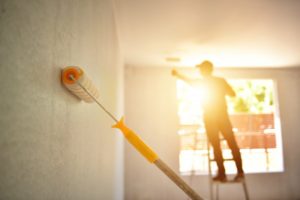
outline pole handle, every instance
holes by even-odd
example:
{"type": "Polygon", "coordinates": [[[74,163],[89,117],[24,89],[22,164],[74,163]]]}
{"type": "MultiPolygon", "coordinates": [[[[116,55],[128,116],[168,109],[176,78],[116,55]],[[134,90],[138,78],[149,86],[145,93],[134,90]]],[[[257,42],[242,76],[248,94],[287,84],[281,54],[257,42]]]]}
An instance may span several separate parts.
{"type": "Polygon", "coordinates": [[[159,159],[158,155],[148,146],[144,143],[140,137],[132,130],[127,127],[124,123],[124,117],[122,117],[120,121],[119,121],[114,125],[111,127],[116,128],[117,128],[121,130],[125,137],[141,154],[151,163],[159,159]]]}
{"type": "Polygon", "coordinates": [[[163,172],[180,188],[193,200],[203,200],[190,186],[169,167],[168,167],[166,163],[165,163],[160,159],[157,160],[153,163],[163,172]]]}

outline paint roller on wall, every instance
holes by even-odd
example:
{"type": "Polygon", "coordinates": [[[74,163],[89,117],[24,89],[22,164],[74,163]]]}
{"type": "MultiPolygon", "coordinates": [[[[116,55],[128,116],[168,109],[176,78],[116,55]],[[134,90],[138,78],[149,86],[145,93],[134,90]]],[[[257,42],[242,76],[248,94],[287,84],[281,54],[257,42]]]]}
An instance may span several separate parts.
{"type": "Polygon", "coordinates": [[[73,66],[63,68],[62,73],[62,81],[66,88],[67,88],[75,95],[86,102],[90,103],[95,102],[117,123],[111,127],[120,129],[123,134],[128,141],[151,163],[153,163],[163,172],[180,188],[193,200],[199,200],[203,199],[186,183],[165,163],[161,160],[157,154],[148,146],[144,143],[142,139],[132,130],[125,125],[123,116],[119,121],[98,101],[99,93],[97,89],[81,68],[73,66]]]}

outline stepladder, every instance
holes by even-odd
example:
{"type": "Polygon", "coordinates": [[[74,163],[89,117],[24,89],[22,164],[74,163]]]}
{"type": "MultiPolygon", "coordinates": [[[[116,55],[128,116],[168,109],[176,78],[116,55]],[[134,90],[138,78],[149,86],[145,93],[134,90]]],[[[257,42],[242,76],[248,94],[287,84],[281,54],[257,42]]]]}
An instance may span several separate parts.
{"type": "MultiPolygon", "coordinates": [[[[207,147],[208,155],[207,153],[208,163],[209,180],[210,192],[210,199],[213,200],[217,200],[222,199],[220,196],[220,190],[224,188],[225,190],[225,186],[230,184],[233,185],[233,184],[240,187],[236,187],[237,189],[237,191],[242,191],[244,196],[244,199],[249,200],[250,200],[246,182],[246,177],[243,178],[237,181],[232,178],[231,179],[229,178],[225,181],[214,181],[213,178],[212,164],[216,162],[212,153],[213,150],[208,141],[207,142],[207,147]]],[[[231,156],[230,158],[224,158],[224,162],[234,162],[234,160],[231,156]]],[[[223,139],[219,139],[221,140],[221,142],[226,141],[223,139]]]]}

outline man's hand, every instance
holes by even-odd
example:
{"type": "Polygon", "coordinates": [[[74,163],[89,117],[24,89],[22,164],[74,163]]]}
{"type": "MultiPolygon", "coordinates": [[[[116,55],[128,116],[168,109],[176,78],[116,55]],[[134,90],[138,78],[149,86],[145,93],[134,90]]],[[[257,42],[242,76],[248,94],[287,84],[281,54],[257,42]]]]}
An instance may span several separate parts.
{"type": "Polygon", "coordinates": [[[176,69],[172,69],[171,74],[177,78],[187,83],[188,84],[192,85],[192,86],[199,83],[199,80],[195,79],[192,79],[187,76],[183,75],[185,74],[179,73],[176,69]]]}
{"type": "Polygon", "coordinates": [[[171,71],[172,76],[176,76],[177,78],[178,74],[178,73],[176,69],[172,69],[172,73],[171,71]]]}

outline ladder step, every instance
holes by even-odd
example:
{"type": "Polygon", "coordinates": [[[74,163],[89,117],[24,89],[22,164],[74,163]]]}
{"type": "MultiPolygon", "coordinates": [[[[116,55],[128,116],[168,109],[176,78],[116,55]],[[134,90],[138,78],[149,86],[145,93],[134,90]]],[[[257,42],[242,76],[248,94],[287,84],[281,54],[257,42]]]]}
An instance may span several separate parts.
{"type": "Polygon", "coordinates": [[[237,180],[230,179],[226,181],[212,181],[213,183],[224,184],[230,184],[239,183],[243,183],[245,179],[236,181],[237,180]]]}
{"type": "MultiPolygon", "coordinates": [[[[234,159],[232,158],[226,158],[222,160],[226,161],[234,161],[234,159]]],[[[217,161],[214,159],[209,159],[210,163],[211,162],[217,161]]]]}

